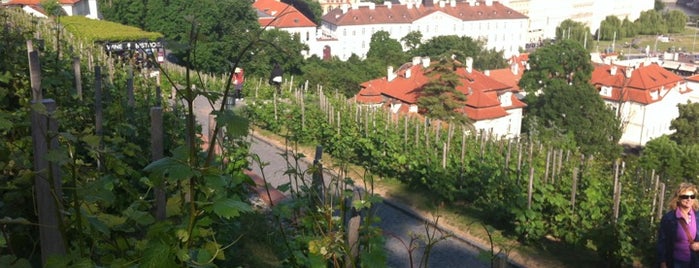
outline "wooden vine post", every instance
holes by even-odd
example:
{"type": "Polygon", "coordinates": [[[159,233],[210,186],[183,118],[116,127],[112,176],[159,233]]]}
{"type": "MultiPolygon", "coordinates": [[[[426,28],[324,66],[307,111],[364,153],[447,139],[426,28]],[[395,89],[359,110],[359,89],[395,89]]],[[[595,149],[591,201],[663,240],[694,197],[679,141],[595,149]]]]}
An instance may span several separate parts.
{"type": "Polygon", "coordinates": [[[81,75],[81,69],[80,58],[78,57],[73,57],[73,59],[74,81],[76,93],[79,100],[82,100],[83,98],[81,75]]]}
{"type": "MultiPolygon", "coordinates": [[[[150,139],[151,143],[151,160],[156,161],[162,159],[164,155],[163,130],[163,109],[159,104],[151,108],[150,112],[151,122],[151,135],[150,139]]],[[[155,218],[160,221],[166,220],[166,202],[165,181],[164,177],[162,181],[157,183],[154,189],[155,203],[155,218]]]]}
{"type": "Polygon", "coordinates": [[[34,108],[31,113],[31,131],[33,146],[33,162],[37,212],[38,220],[42,266],[46,266],[49,256],[66,255],[66,246],[62,231],[61,202],[63,197],[59,168],[56,164],[48,161],[47,156],[49,151],[58,147],[58,141],[54,134],[58,132],[57,121],[49,116],[56,110],[56,104],[54,100],[43,98],[41,86],[41,72],[38,52],[33,49],[30,39],[27,44],[29,50],[30,75],[34,108]],[[36,106],[40,104],[45,107],[44,111],[37,110],[36,106]]]}
{"type": "MultiPolygon", "coordinates": [[[[94,74],[95,78],[94,82],[95,92],[95,132],[99,139],[99,152],[101,152],[102,147],[103,123],[102,98],[102,90],[101,67],[96,65],[94,68],[94,74]]],[[[102,158],[101,153],[98,152],[97,166],[98,170],[102,171],[102,158]]]]}

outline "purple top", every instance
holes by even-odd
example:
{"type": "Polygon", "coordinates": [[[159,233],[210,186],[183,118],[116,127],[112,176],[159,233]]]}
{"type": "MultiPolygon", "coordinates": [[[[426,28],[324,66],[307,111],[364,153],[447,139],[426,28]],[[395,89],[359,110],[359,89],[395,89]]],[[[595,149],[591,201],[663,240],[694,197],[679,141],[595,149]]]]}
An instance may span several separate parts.
{"type": "MultiPolygon", "coordinates": [[[[681,211],[678,207],[675,212],[675,216],[678,218],[677,238],[674,244],[674,253],[673,255],[676,260],[685,261],[689,262],[691,257],[690,254],[690,247],[688,239],[683,227],[680,221],[686,221],[682,216],[681,211]]],[[[691,222],[686,223],[693,241],[695,236],[696,238],[697,228],[696,223],[692,222],[696,219],[693,209],[689,209],[689,218],[691,222]]]]}

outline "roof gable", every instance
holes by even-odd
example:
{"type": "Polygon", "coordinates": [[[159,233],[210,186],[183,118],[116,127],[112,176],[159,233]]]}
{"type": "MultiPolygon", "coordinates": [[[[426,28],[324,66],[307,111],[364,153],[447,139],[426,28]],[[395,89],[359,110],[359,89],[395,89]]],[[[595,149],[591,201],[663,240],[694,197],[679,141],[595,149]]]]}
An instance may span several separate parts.
{"type": "MultiPolygon", "coordinates": [[[[613,101],[630,101],[645,104],[649,104],[661,101],[669,92],[673,88],[677,85],[684,82],[683,78],[653,63],[640,65],[636,68],[613,65],[599,65],[594,68],[592,75],[591,82],[599,91],[603,88],[611,88],[610,94],[602,95],[602,98],[613,101]]],[[[684,94],[689,92],[689,90],[680,93],[684,94]]]]}
{"type": "Polygon", "coordinates": [[[475,6],[471,6],[466,2],[454,2],[454,6],[447,4],[443,6],[437,5],[419,5],[407,4],[401,5],[397,4],[381,5],[367,4],[369,5],[356,5],[351,8],[337,8],[330,11],[322,17],[322,20],[333,25],[358,25],[381,24],[394,24],[411,23],[427,16],[429,16],[436,12],[440,12],[461,21],[491,20],[502,19],[526,19],[526,16],[498,2],[494,2],[490,5],[480,4],[475,6]]]}
{"type": "Polygon", "coordinates": [[[314,27],[318,26],[315,23],[306,17],[302,13],[292,6],[277,0],[255,0],[253,7],[257,9],[259,18],[258,21],[261,26],[270,26],[276,28],[314,27]]]}
{"type": "MultiPolygon", "coordinates": [[[[462,67],[455,71],[460,78],[461,86],[455,88],[467,96],[467,100],[460,110],[468,115],[471,119],[478,120],[492,119],[507,116],[507,109],[521,108],[527,105],[517,99],[513,94],[509,94],[510,104],[504,107],[499,98],[502,93],[518,91],[511,87],[490,77],[479,71],[462,67]]],[[[376,95],[381,95],[381,102],[385,99],[395,99],[407,104],[416,104],[424,87],[430,80],[428,73],[431,69],[415,62],[402,65],[390,78],[383,77],[364,82],[360,85],[361,89],[355,97],[356,102],[368,104],[377,104],[379,100],[376,95]]],[[[505,69],[510,73],[510,69],[505,69]]]]}

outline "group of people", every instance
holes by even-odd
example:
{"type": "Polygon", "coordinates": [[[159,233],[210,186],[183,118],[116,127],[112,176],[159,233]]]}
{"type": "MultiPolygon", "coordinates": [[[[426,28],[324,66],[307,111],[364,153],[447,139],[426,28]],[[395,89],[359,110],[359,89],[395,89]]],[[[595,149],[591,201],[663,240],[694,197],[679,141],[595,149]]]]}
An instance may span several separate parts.
{"type": "Polygon", "coordinates": [[[699,238],[696,231],[699,230],[699,221],[697,217],[699,206],[696,199],[699,194],[695,185],[690,183],[682,183],[675,192],[669,204],[670,210],[663,215],[658,229],[657,244],[657,255],[660,268],[678,268],[699,267],[699,238]]]}

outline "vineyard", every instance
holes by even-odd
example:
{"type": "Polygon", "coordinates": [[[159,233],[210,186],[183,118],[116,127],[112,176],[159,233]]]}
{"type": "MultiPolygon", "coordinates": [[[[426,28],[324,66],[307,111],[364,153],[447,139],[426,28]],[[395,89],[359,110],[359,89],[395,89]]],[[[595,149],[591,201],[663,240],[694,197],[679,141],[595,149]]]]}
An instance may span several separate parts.
{"type": "MultiPolygon", "coordinates": [[[[469,127],[363,107],[331,91],[286,79],[280,94],[260,81],[245,84],[246,107],[236,110],[216,109],[217,122],[225,132],[225,138],[212,140],[207,148],[222,147],[223,153],[214,157],[212,150],[202,151],[191,103],[198,94],[216,100],[227,94],[227,76],[199,75],[192,80],[188,68],[161,65],[162,84],[128,64],[114,62],[101,48],[84,44],[52,23],[40,22],[14,12],[1,11],[4,28],[0,49],[1,130],[5,139],[0,144],[2,236],[0,240],[0,266],[93,266],[97,265],[170,267],[175,266],[234,266],[241,260],[237,241],[244,232],[243,224],[253,209],[246,201],[246,185],[251,183],[242,170],[248,166],[247,122],[284,136],[293,143],[320,146],[339,161],[360,165],[378,177],[394,178],[458,212],[474,214],[484,222],[525,243],[536,244],[551,238],[574,247],[594,250],[608,266],[649,266],[654,260],[656,225],[665,207],[665,192],[674,187],[650,170],[639,169],[633,161],[607,160],[525,136],[511,140],[500,140],[483,133],[472,133],[469,127]],[[37,157],[29,117],[51,122],[47,128],[45,157],[37,157]],[[41,184],[45,185],[44,199],[55,206],[51,218],[59,224],[52,230],[38,227],[37,215],[42,213],[41,192],[32,190],[41,184]],[[41,78],[30,77],[32,44],[41,62],[41,78]],[[53,233],[61,241],[52,248],[43,248],[43,232],[53,233]],[[55,259],[39,253],[39,248],[60,255],[55,259]],[[45,160],[46,168],[36,169],[36,162],[45,160]]],[[[374,267],[382,262],[380,231],[371,228],[371,216],[362,225],[358,248],[345,241],[342,224],[334,225],[333,209],[350,209],[341,202],[320,204],[326,209],[315,214],[302,208],[317,201],[310,189],[296,189],[312,198],[299,195],[289,211],[280,212],[271,220],[286,239],[276,256],[283,265],[302,267],[360,265],[374,267]],[[292,216],[301,217],[296,230],[288,230],[280,223],[292,216]]],[[[372,206],[368,203],[354,206],[355,210],[372,206]]]]}

